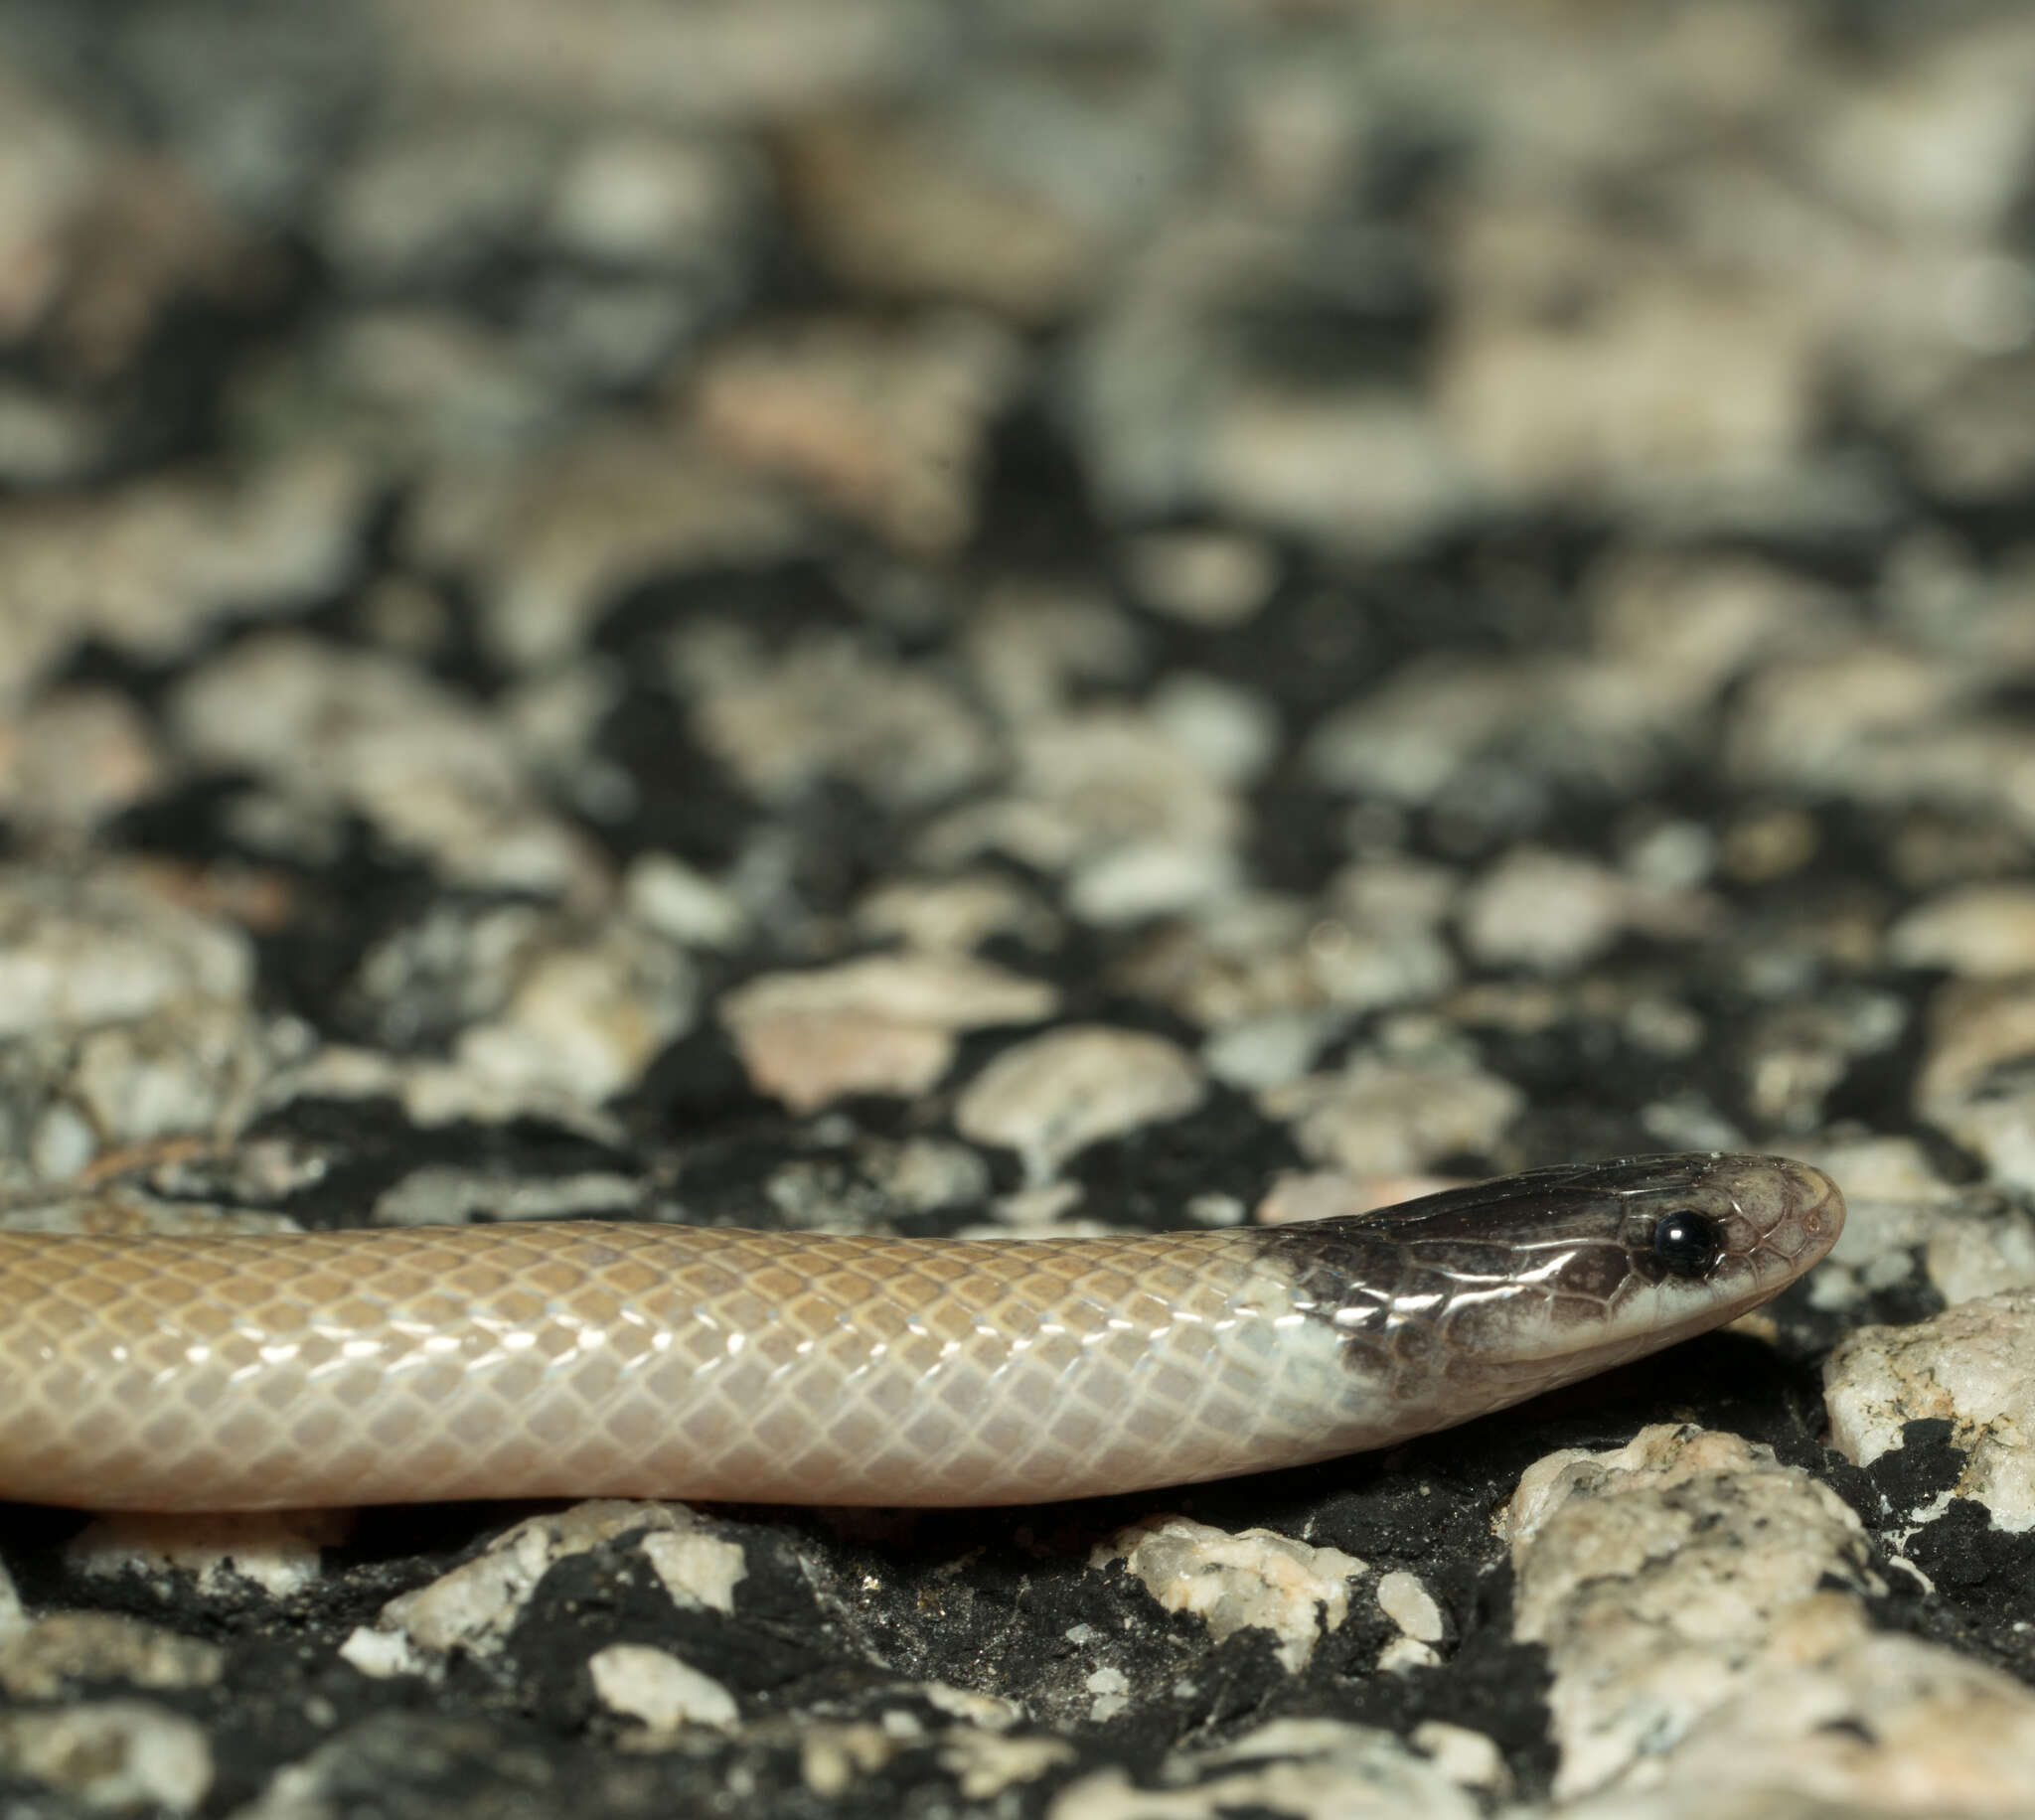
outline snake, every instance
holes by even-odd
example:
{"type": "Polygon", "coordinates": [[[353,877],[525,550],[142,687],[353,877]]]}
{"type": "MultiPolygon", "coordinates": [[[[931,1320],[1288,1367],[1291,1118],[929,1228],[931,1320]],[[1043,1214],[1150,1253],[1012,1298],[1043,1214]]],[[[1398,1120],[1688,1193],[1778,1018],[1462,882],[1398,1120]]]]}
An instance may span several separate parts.
{"type": "Polygon", "coordinates": [[[1129,1236],[978,1240],[754,1231],[645,1219],[139,1237],[0,1232],[0,1498],[95,1509],[221,1511],[444,1500],[613,1496],[838,1505],[997,1506],[1183,1485],[1388,1446],[1523,1401],[1735,1318],[1780,1291],[1830,1250],[1844,1221],[1841,1192],[1815,1167],[1778,1156],[1702,1153],[1568,1164],[1509,1175],[1357,1216],[1129,1236]]]}

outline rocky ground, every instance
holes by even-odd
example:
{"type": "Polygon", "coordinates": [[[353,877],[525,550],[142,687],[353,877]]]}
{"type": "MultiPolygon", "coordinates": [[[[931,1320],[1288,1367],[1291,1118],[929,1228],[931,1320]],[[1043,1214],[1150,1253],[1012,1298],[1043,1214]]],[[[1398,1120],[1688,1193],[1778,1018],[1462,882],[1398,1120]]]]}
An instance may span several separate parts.
{"type": "Polygon", "coordinates": [[[374,1510],[179,1523],[0,1507],[0,1814],[231,1817],[754,1814],[1166,1820],[1206,1817],[2035,1815],[2035,16],[2012,4],[1506,4],[576,0],[95,7],[3,0],[0,26],[0,1225],[192,1232],[590,1215],[903,1234],[1169,1229],[1592,1154],[1702,1147],[1782,1148],[1832,1170],[1853,1208],[1834,1259],[1738,1329],[1391,1454],[1158,1496],[964,1516],[633,1504],[374,1510]]]}

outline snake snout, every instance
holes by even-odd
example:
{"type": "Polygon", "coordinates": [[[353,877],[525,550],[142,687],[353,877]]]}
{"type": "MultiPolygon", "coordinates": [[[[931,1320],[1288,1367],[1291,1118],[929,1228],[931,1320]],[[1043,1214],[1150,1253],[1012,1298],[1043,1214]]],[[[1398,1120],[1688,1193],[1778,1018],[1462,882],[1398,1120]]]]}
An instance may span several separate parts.
{"type": "Polygon", "coordinates": [[[1780,1214],[1768,1242],[1789,1257],[1797,1272],[1804,1271],[1830,1252],[1843,1228],[1846,1210],[1843,1195],[1834,1180],[1819,1168],[1791,1158],[1774,1158],[1782,1183],[1780,1214]]]}

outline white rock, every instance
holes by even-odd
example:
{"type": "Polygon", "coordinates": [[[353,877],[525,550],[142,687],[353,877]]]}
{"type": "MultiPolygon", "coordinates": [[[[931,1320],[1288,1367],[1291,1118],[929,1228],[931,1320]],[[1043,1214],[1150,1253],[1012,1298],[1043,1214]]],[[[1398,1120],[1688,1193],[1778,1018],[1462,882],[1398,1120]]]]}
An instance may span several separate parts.
{"type": "Polygon", "coordinates": [[[934,869],[951,870],[983,850],[998,849],[1042,869],[1060,872],[1131,846],[1189,852],[1233,846],[1243,817],[1234,791],[1183,760],[1180,748],[1146,715],[1123,707],[1086,707],[1043,715],[1023,727],[1018,740],[1017,771],[1010,793],[953,811],[928,831],[921,855],[934,869]]]}
{"type": "MultiPolygon", "coordinates": [[[[674,1602],[682,1606],[710,1609],[732,1615],[735,1587],[746,1577],[746,1559],[739,1544],[716,1537],[697,1519],[646,1534],[638,1546],[674,1602]]],[[[670,1506],[673,1515],[681,1514],[682,1507],[670,1506]]]]}
{"type": "Polygon", "coordinates": [[[177,1002],[149,1014],[63,1037],[41,1036],[14,1053],[10,1088],[19,1103],[33,1094],[18,1070],[39,1077],[35,1088],[51,1097],[40,1116],[35,1154],[46,1179],[59,1177],[58,1158],[67,1156],[77,1167],[80,1143],[93,1153],[185,1135],[223,1142],[236,1134],[258,1108],[277,1071],[301,1059],[307,1033],[286,1019],[265,1019],[242,1001],[203,999],[177,1002]]]}
{"type": "Polygon", "coordinates": [[[1381,1577],[1376,1592],[1378,1605],[1409,1639],[1434,1645],[1443,1641],[1446,1633],[1446,1622],[1440,1606],[1418,1576],[1402,1570],[1390,1572],[1381,1577]]]}
{"type": "Polygon", "coordinates": [[[1322,915],[1313,904],[1263,893],[1239,892],[1196,907],[1191,921],[1157,932],[1123,972],[1127,986],[1170,1005],[1201,1026],[1217,1030],[1255,1018],[1314,1013],[1332,1031],[1348,1020],[1332,1014],[1435,998],[1455,981],[1457,966],[1446,943],[1400,904],[1375,915],[1341,901],[1348,914],[1322,915]]]}
{"type": "Polygon", "coordinates": [[[1230,1087],[1255,1092],[1289,1083],[1305,1075],[1318,1052],[1333,1035],[1339,1020],[1322,1013],[1269,1012],[1242,1020],[1210,1034],[1202,1049],[1202,1061],[1212,1076],[1230,1087]]]}
{"type": "Polygon", "coordinates": [[[1046,1809],[1047,1820],[1204,1820],[1234,1812],[1308,1816],[1310,1820],[1477,1820],[1483,1809],[1434,1763],[1388,1732],[1329,1719],[1276,1719],[1225,1744],[1171,1753],[1147,1787],[1134,1783],[1128,1770],[1114,1764],[1079,1778],[1059,1791],[1046,1809]]]}
{"type": "Polygon", "coordinates": [[[988,873],[974,873],[935,879],[898,878],[877,886],[856,907],[857,928],[875,938],[900,940],[915,950],[966,953],[993,935],[1008,933],[1042,949],[1055,941],[1058,919],[1011,879],[988,873]]]}
{"type": "Polygon", "coordinates": [[[55,1700],[82,1684],[116,1682],[147,1689],[180,1689],[212,1686],[220,1680],[226,1665],[226,1652],[217,1645],[112,1611],[78,1610],[49,1612],[12,1637],[0,1636],[0,1688],[17,1700],[55,1700]]]}
{"type": "Polygon", "coordinates": [[[1619,1786],[1561,1809],[1565,1820],[1716,1820],[1716,1816],[1945,1816],[2021,1815],[2035,1771],[2035,1696],[2011,1675],[1913,1636],[1871,1635],[1832,1650],[1812,1635],[1800,1638],[1794,1659],[1784,1655],[1747,1676],[1728,1698],[1699,1720],[1679,1745],[1619,1786]]]}
{"type": "Polygon", "coordinates": [[[1186,529],[1144,533],[1127,541],[1124,554],[1131,588],[1146,605],[1191,625],[1220,628],[1247,622],[1265,605],[1278,581],[1279,565],[1275,551],[1263,540],[1224,531],[1186,529]]]}
{"type": "Polygon", "coordinates": [[[1988,1296],[2002,1289],[2035,1286],[2035,1219],[2019,1207],[1996,1204],[1940,1220],[1930,1235],[1924,1252],[1926,1276],[1950,1306],[1988,1296]]]}
{"type": "Polygon", "coordinates": [[[630,866],[623,880],[623,900],[630,914],[663,937],[685,946],[723,950],[737,947],[746,933],[746,917],[739,903],[724,888],[670,853],[643,853],[630,866]]]}
{"type": "Polygon", "coordinates": [[[1615,502],[1728,486],[1759,487],[1798,464],[1814,428],[1821,344],[1796,285],[1752,261],[1734,262],[1729,272],[1691,250],[1650,260],[1620,259],[1610,248],[1570,247],[1566,256],[1588,259],[1603,275],[1587,331],[1544,310],[1526,308],[1489,282],[1472,289],[1484,307],[1464,309],[1439,374],[1439,407],[1478,479],[1510,504],[1588,500],[1615,502]]]}
{"type": "MultiPolygon", "coordinates": [[[[1077,1752],[1063,1740],[1035,1736],[1015,1738],[1004,1737],[1000,1731],[964,1725],[941,1736],[938,1753],[941,1766],[954,1776],[962,1797],[969,1802],[988,1802],[1012,1787],[1034,1782],[1048,1771],[1073,1760],[1077,1752]]],[[[937,1684],[928,1684],[928,1698],[937,1684]]]]}
{"type": "Polygon", "coordinates": [[[1705,883],[1714,870],[1717,856],[1717,839],[1712,831],[1699,822],[1678,820],[1662,823],[1647,833],[1625,853],[1625,868],[1643,884],[1663,892],[1684,891],[1705,883]]]}
{"type": "Polygon", "coordinates": [[[1734,1436],[1664,1425],[1645,1429],[1627,1447],[1603,1455],[1572,1451],[1549,1455],[1524,1473],[1504,1519],[1518,1581],[1514,1635],[1545,1645],[1554,1679],[1549,1701],[1562,1757],[1555,1793],[1567,1799],[1614,1782],[1645,1758],[1670,1749],[1764,1663],[1833,1650],[1865,1634],[1865,1617],[1856,1599],[1829,1586],[1865,1587],[1866,1540],[1857,1518],[1826,1486],[1734,1436]]]}
{"type": "Polygon", "coordinates": [[[1490,967],[1521,965],[1552,974],[1570,971],[1607,950],[1624,930],[1631,885],[1614,870],[1589,859],[1540,851],[1521,851],[1509,855],[1469,888],[1461,914],[1465,938],[1474,954],[1490,967]]]}
{"type": "Polygon", "coordinates": [[[1408,1741],[1426,1753],[1450,1780],[1462,1786],[1501,1793],[1508,1791],[1512,1779],[1496,1743],[1487,1734],[1446,1722],[1427,1719],[1414,1727],[1408,1741]]]}
{"type": "Polygon", "coordinates": [[[1886,934],[1887,957],[1896,967],[1945,968],[1966,979],[2001,978],[2035,971],[2035,886],[2015,882],[1963,886],[1936,897],[1902,917],[1886,934]]]}
{"type": "Polygon", "coordinates": [[[1105,1724],[1119,1716],[1130,1706],[1131,1683],[1125,1673],[1115,1666],[1106,1666],[1095,1670],[1084,1678],[1083,1687],[1094,1697],[1088,1709],[1088,1718],[1091,1724],[1105,1724]]]}
{"type": "Polygon", "coordinates": [[[1258,1104],[1269,1117],[1292,1122],[1298,1143],[1307,1155],[1357,1175],[1412,1173],[1455,1151],[1488,1152],[1524,1106],[1526,1098],[1514,1084],[1470,1065],[1394,1061],[1359,1052],[1336,1074],[1312,1076],[1261,1093],[1258,1104]]]}
{"type": "Polygon", "coordinates": [[[738,149],[712,137],[696,137],[631,124],[611,127],[583,141],[550,177],[547,233],[578,256],[624,263],[697,260],[744,219],[755,176],[738,149]]]}
{"type": "Polygon", "coordinates": [[[1570,972],[1604,952],[1629,930],[1664,937],[1692,938],[1716,926],[1716,906],[1688,891],[1647,887],[1593,859],[1535,849],[1521,849],[1509,854],[1469,888],[1460,913],[1466,941],[1477,957],[1492,967],[1523,966],[1549,975],[1570,972]]]}
{"type": "Polygon", "coordinates": [[[1148,706],[1162,729],[1198,768],[1222,783],[1246,787],[1258,777],[1276,754],[1281,733],[1276,712],[1265,698],[1235,684],[1201,673],[1177,672],[1165,679],[1151,694],[1148,706]]]}
{"type": "Polygon", "coordinates": [[[634,1210],[642,1200],[641,1183],[622,1175],[598,1171],[569,1176],[527,1179],[486,1170],[427,1165],[410,1172],[376,1199],[370,1221],[377,1226],[422,1226],[463,1224],[482,1211],[495,1220],[613,1216],[634,1210]]]}
{"type": "Polygon", "coordinates": [[[1380,934],[1389,931],[1433,929],[1447,916],[1461,889],[1462,880],[1454,868],[1396,853],[1381,853],[1356,860],[1338,870],[1328,889],[1337,918],[1356,931],[1380,934]]]}
{"type": "Polygon", "coordinates": [[[1521,675],[1505,666],[1457,664],[1415,667],[1322,723],[1308,745],[1311,768],[1330,788],[1414,804],[1432,801],[1468,761],[1511,726],[1526,708],[1521,675]]]}
{"type": "Polygon", "coordinates": [[[526,959],[510,999],[499,1015],[464,1029],[455,1043],[455,1063],[500,1087],[553,1088],[594,1106],[633,1085],[649,1062],[694,1020],[695,975],[684,953],[667,940],[621,919],[612,919],[575,940],[571,935],[540,947],[526,959]]]}
{"type": "Polygon", "coordinates": [[[372,1679],[389,1679],[400,1675],[427,1675],[434,1666],[433,1660],[415,1645],[407,1635],[362,1625],[354,1628],[339,1646],[337,1654],[358,1672],[372,1679]]]}
{"type": "Polygon", "coordinates": [[[957,1031],[988,1025],[1032,1022],[1049,1015],[1058,997],[1052,987],[962,957],[930,954],[875,955],[825,969],[760,975],[720,998],[718,1010],[733,1036],[754,1085],[800,1111],[809,1111],[856,1091],[912,1095],[933,1086],[952,1062],[957,1031]]]}
{"type": "Polygon", "coordinates": [[[1929,1047],[1916,1082],[1916,1112],[1985,1158],[1992,1181],[2010,1187],[2035,1190],[2035,1083],[2026,1079],[2025,1057],[2035,1050],[2035,980],[1954,982],[1940,990],[1931,1007],[1929,1047]]]}
{"type": "Polygon", "coordinates": [[[149,884],[146,872],[115,864],[80,872],[23,866],[0,869],[0,1037],[65,1025],[83,1026],[133,1019],[188,999],[242,1000],[250,988],[253,971],[252,949],[242,931],[225,921],[196,914],[149,884]]]}
{"type": "Polygon", "coordinates": [[[2035,735],[2024,715],[1988,710],[1985,699],[1996,670],[1981,664],[1958,665],[1883,643],[1861,643],[1807,660],[1772,664],[1758,674],[1739,697],[1727,739],[1727,765],[1744,784],[1834,796],[1882,809],[1932,804],[1992,815],[2025,831],[2035,823],[2035,735]]]}
{"type": "Polygon", "coordinates": [[[1126,1528],[1091,1552],[1090,1566],[1098,1569],[1120,1559],[1166,1610],[1193,1612],[1205,1621],[1215,1642],[1249,1626],[1272,1632],[1279,1660],[1291,1674],[1305,1668],[1320,1637],[1339,1629],[1349,1613],[1349,1583],[1368,1571],[1364,1563],[1334,1548],[1311,1546],[1260,1528],[1232,1533],[1178,1516],[1149,1519],[1126,1528]]]}
{"type": "MultiPolygon", "coordinates": [[[[481,600],[483,634],[492,654],[521,670],[538,670],[580,645],[584,628],[620,588],[647,573],[767,562],[784,556],[805,537],[801,517],[778,487],[704,448],[696,438],[660,427],[603,424],[567,442],[549,438],[522,462],[447,461],[436,464],[405,523],[407,554],[427,572],[454,571],[470,577],[481,600]]],[[[437,348],[425,350],[437,371],[446,365],[437,348]]]]}
{"type": "MultiPolygon", "coordinates": [[[[858,520],[912,554],[933,558],[957,550],[974,529],[980,488],[978,470],[993,422],[1030,365],[1024,344],[996,317],[956,310],[920,312],[896,319],[846,311],[759,318],[755,327],[736,322],[696,354],[688,373],[688,393],[707,437],[752,468],[793,477],[839,513],[858,520]]],[[[861,718],[859,704],[836,701],[832,707],[845,723],[861,718]]],[[[923,679],[908,677],[898,693],[907,699],[923,679]]]]}
{"type": "Polygon", "coordinates": [[[44,1108],[37,1117],[26,1146],[26,1156],[35,1174],[47,1182],[64,1181],[84,1169],[98,1149],[98,1133],[80,1110],[67,1103],[61,1102],[44,1108]]]}
{"type": "Polygon", "coordinates": [[[1162,916],[1183,913],[1233,894],[1241,886],[1241,868],[1235,853],[1226,846],[1146,842],[1129,844],[1098,854],[1079,865],[1067,883],[1066,906],[1084,922],[1101,927],[1120,927],[1162,916]]]}
{"type": "Polygon", "coordinates": [[[780,653],[747,634],[718,625],[681,631],[673,645],[673,682],[691,698],[691,722],[702,744],[730,767],[753,795],[773,805],[793,802],[827,777],[852,781],[878,801],[898,810],[920,809],[945,801],[985,776],[995,756],[989,733],[976,709],[926,668],[885,662],[846,635],[807,636],[780,653]]]}
{"type": "Polygon", "coordinates": [[[0,1564],[0,1645],[4,1645],[28,1630],[30,1621],[20,1599],[18,1591],[11,1575],[0,1564]]]}
{"type": "MultiPolygon", "coordinates": [[[[408,1647],[385,1653],[406,1671],[438,1665],[456,1648],[479,1658],[498,1653],[541,1581],[556,1561],[600,1547],[634,1531],[714,1541],[704,1522],[684,1505],[622,1500],[593,1500],[518,1523],[490,1542],[481,1554],[428,1585],[391,1599],[378,1616],[373,1632],[402,1640],[408,1647]]],[[[714,1603],[739,1575],[709,1547],[707,1564],[701,1569],[684,1550],[666,1562],[678,1566],[676,1594],[691,1602],[714,1603]]],[[[370,1642],[348,1657],[366,1672],[377,1651],[370,1642]]]]}
{"type": "Polygon", "coordinates": [[[181,472],[111,485],[93,498],[68,498],[58,505],[35,497],[10,500],[0,512],[0,621],[9,631],[0,648],[0,698],[6,698],[81,639],[94,636],[145,662],[160,663],[191,647],[225,612],[278,616],[296,611],[339,585],[358,558],[360,512],[376,480],[368,465],[307,444],[247,467],[242,480],[226,484],[181,472]]]}
{"type": "Polygon", "coordinates": [[[19,1710],[0,1715],[0,1770],[43,1783],[72,1796],[89,1810],[122,1813],[154,1807],[179,1815],[194,1811],[213,1787],[214,1765],[207,1735],[194,1721],[138,1699],[82,1703],[54,1711],[19,1710]]]}
{"type": "Polygon", "coordinates": [[[931,1138],[909,1138],[896,1144],[862,1138],[863,1171],[870,1183],[902,1210],[924,1212],[980,1202],[989,1196],[993,1183],[990,1165],[977,1146],[931,1138]]]}
{"type": "Polygon", "coordinates": [[[1848,1219],[1835,1249],[1809,1280],[1811,1297],[1819,1308],[1849,1308],[1873,1290],[1894,1287],[1912,1276],[1914,1254],[1921,1251],[1929,1280],[1951,1304],[2035,1281],[2035,1223],[1991,1189],[1954,1186],[1937,1176],[1914,1139],[1878,1137],[1840,1144],[1796,1143],[1792,1152],[1830,1173],[1845,1193],[1848,1219]]]}
{"type": "Polygon", "coordinates": [[[95,1577],[184,1574],[194,1576],[200,1592],[212,1596],[243,1594],[250,1585],[274,1598],[286,1598],[323,1581],[322,1550],[342,1544],[352,1532],[353,1512],[336,1509],[181,1515],[127,1512],[98,1515],[66,1546],[65,1559],[73,1571],[95,1577]]]}
{"type": "Polygon", "coordinates": [[[181,748],[200,764],[255,772],[313,811],[343,808],[359,814],[396,849],[421,856],[452,881],[486,888],[524,890],[590,901],[608,888],[604,870],[585,838],[549,808],[511,729],[494,714],[387,654],[331,645],[294,633],[274,633],[235,644],[177,685],[168,703],[171,728],[181,748]]]}
{"type": "Polygon", "coordinates": [[[471,1067],[425,1058],[405,1058],[344,1044],[326,1044],[311,1060],[273,1076],[263,1095],[263,1106],[280,1108],[299,1098],[331,1099],[394,1098],[410,1123],[426,1129],[461,1122],[496,1125],[523,1118],[542,1120],[609,1145],[624,1140],[622,1126],[570,1086],[549,1078],[538,1057],[526,1047],[521,1053],[532,1065],[528,1073],[496,1076],[471,1067]]]}
{"type": "Polygon", "coordinates": [[[725,1728],[736,1724],[740,1715],[733,1697],[721,1684],[662,1649],[636,1644],[613,1644],[595,1653],[586,1664],[597,1696],[611,1710],[639,1721],[651,1734],[672,1734],[687,1724],[725,1728]]]}
{"type": "Polygon", "coordinates": [[[1034,1180],[1048,1179],[1069,1158],[1093,1142],[1187,1114],[1202,1102],[1206,1089],[1197,1066],[1176,1044],[1154,1034],[1091,1025],[1064,1027],[1007,1049],[990,1062],[963,1091],[955,1107],[955,1127],[968,1138],[1017,1149],[1034,1180]]]}
{"type": "Polygon", "coordinates": [[[2035,1527],[2035,1289],[2020,1288],[1962,1303],[1910,1327],[1861,1327],[1845,1337],[1824,1363],[1824,1384],[1832,1443],[1856,1464],[1865,1465],[1902,1444],[1902,1426],[1913,1420],[1948,1419],[1954,1443],[1969,1456],[1956,1492],[1985,1506],[1995,1527],[2015,1534],[2035,1527]]]}
{"type": "Polygon", "coordinates": [[[1885,1051],[1897,1041],[1908,1021],[1907,1005],[1894,993],[1854,989],[1829,992],[1820,1002],[1784,1005],[1757,1016],[1742,1045],[1748,1111],[1758,1127],[1793,1133],[1810,1133],[1822,1126],[1825,1095],[1845,1077],[1858,1057],[1885,1051]]]}
{"type": "Polygon", "coordinates": [[[83,836],[96,825],[161,789],[170,775],[148,723],[132,700],[110,688],[76,686],[58,689],[36,701],[11,727],[0,718],[0,813],[42,838],[63,841],[83,836]]]}
{"type": "Polygon", "coordinates": [[[1432,1645],[1402,1634],[1389,1640],[1380,1650],[1374,1667],[1381,1673],[1404,1673],[1416,1669],[1430,1669],[1440,1665],[1442,1657],[1432,1645]]]}

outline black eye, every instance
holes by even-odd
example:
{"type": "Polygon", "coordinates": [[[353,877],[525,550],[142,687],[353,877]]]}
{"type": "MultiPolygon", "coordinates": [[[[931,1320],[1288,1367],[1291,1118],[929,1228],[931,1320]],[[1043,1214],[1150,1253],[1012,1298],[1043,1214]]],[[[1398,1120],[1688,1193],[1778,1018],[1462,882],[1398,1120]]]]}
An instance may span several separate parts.
{"type": "Polygon", "coordinates": [[[1690,1279],[1704,1277],[1716,1264],[1724,1249],[1721,1230],[1716,1222],[1701,1213],[1681,1209],[1660,1216],[1651,1234],[1651,1249],[1655,1258],[1670,1275],[1690,1279]]]}

